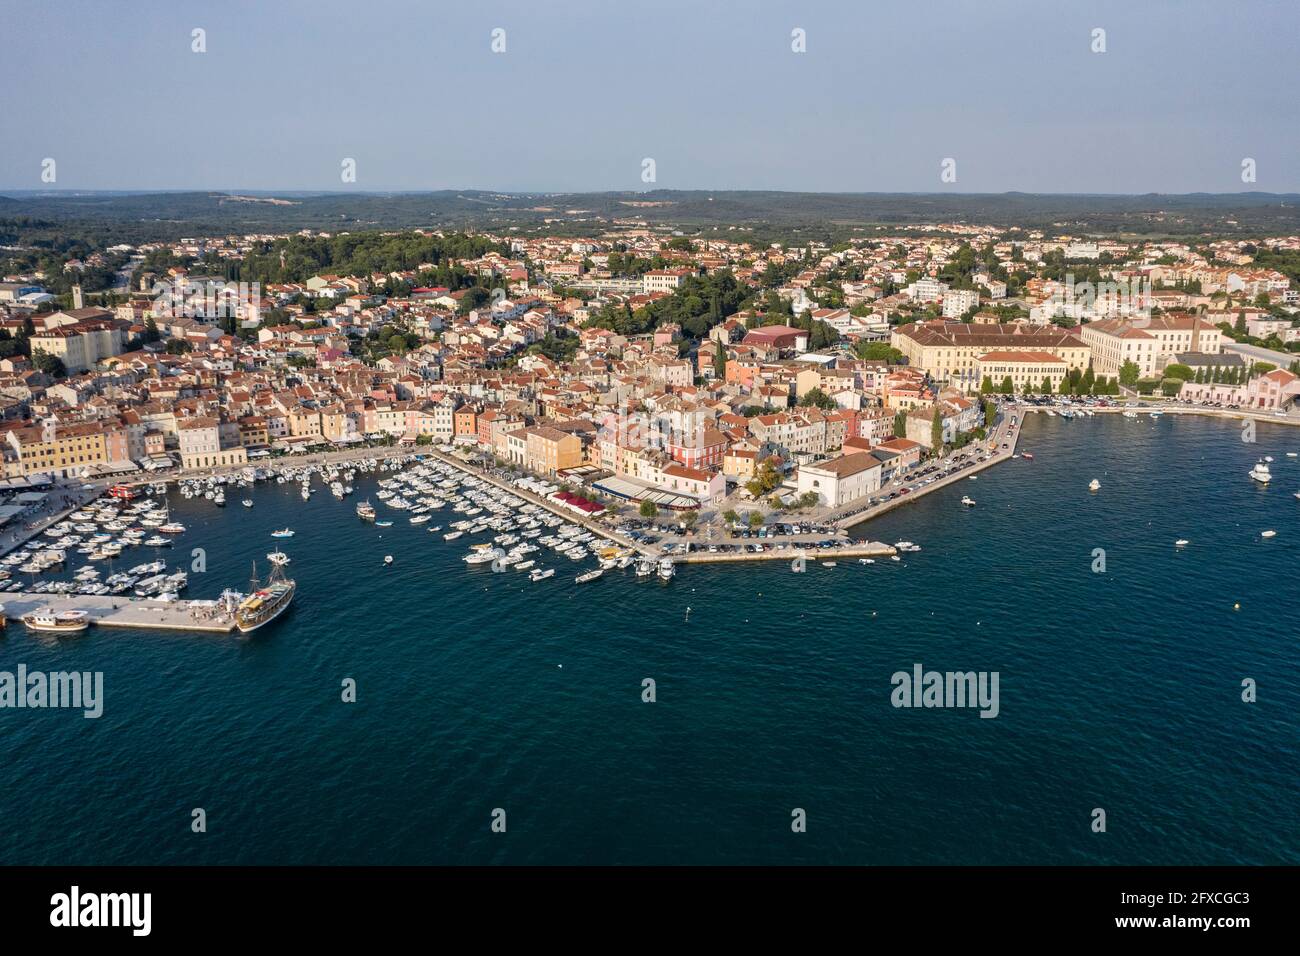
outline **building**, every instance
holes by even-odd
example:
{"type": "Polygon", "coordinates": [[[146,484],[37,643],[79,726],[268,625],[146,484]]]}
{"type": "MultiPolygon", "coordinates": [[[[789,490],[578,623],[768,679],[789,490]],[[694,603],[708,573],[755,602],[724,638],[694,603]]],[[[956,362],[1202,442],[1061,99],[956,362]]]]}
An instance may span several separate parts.
{"type": "Polygon", "coordinates": [[[223,441],[220,420],[212,417],[194,417],[179,422],[177,428],[182,467],[188,470],[247,464],[247,449],[238,442],[238,429],[235,442],[223,441]]]}
{"type": "Polygon", "coordinates": [[[882,482],[882,460],[871,452],[855,452],[819,463],[804,465],[799,468],[796,481],[799,494],[816,493],[820,505],[833,508],[848,504],[868,497],[880,489],[882,482]]]}
{"type": "Polygon", "coordinates": [[[22,476],[41,474],[69,477],[84,476],[95,466],[109,463],[106,429],[100,423],[83,423],[59,425],[52,424],[13,429],[7,433],[7,471],[22,476]]]}
{"type": "Polygon", "coordinates": [[[983,354],[1002,351],[1024,351],[1045,352],[1064,360],[1068,369],[1087,370],[1091,348],[1071,332],[1054,327],[1028,328],[1018,324],[981,324],[953,322],[929,322],[901,325],[892,331],[891,344],[906,356],[909,365],[924,370],[934,381],[951,383],[970,391],[976,390],[980,384],[979,359],[983,354]]]}
{"type": "Polygon", "coordinates": [[[978,291],[968,290],[951,290],[943,294],[942,307],[942,313],[944,317],[958,319],[964,315],[970,310],[979,306],[980,298],[978,291]]]}
{"type": "Polygon", "coordinates": [[[987,378],[996,390],[1009,377],[1016,392],[1041,391],[1044,379],[1050,381],[1052,392],[1058,392],[1062,380],[1066,377],[1069,367],[1067,361],[1049,352],[1035,351],[994,351],[986,353],[978,358],[977,374],[981,383],[987,378]]]}
{"type": "Polygon", "coordinates": [[[1131,361],[1138,367],[1140,378],[1155,378],[1178,353],[1199,352],[1213,355],[1222,352],[1223,332],[1206,319],[1187,313],[1163,313],[1149,316],[1102,319],[1084,324],[1081,329],[1081,338],[1090,348],[1095,374],[1110,376],[1117,375],[1124,364],[1131,361]]]}

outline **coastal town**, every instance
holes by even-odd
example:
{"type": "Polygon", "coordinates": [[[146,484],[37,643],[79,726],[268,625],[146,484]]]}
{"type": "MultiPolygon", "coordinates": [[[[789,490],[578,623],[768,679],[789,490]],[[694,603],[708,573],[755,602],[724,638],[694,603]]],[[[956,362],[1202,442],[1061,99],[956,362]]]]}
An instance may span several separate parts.
{"type": "Polygon", "coordinates": [[[703,518],[717,535],[851,509],[935,458],[974,444],[987,454],[1001,403],[1026,396],[1086,397],[1116,407],[1150,400],[1292,420],[1300,349],[1300,294],[1293,276],[1255,264],[1258,257],[1294,262],[1300,237],[1223,242],[1122,242],[946,223],[833,245],[735,242],[627,221],[598,238],[409,232],[227,236],[108,248],[64,261],[9,247],[0,292],[0,400],[6,520],[22,514],[22,497],[49,481],[134,481],[239,468],[275,458],[367,446],[446,447],[553,481],[583,506],[691,528],[703,518]]]}

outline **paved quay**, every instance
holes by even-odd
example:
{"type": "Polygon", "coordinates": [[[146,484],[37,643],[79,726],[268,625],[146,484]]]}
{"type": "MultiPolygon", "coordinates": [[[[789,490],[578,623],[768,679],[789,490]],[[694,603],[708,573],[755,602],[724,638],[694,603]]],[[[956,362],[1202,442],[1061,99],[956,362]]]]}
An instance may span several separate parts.
{"type": "Polygon", "coordinates": [[[121,596],[97,596],[61,595],[14,592],[3,594],[3,616],[11,622],[16,622],[27,613],[43,610],[56,612],[74,610],[85,611],[94,625],[106,627],[217,633],[229,633],[235,629],[234,621],[225,610],[209,602],[201,602],[194,608],[189,601],[181,600],[170,602],[121,596]]]}
{"type": "Polygon", "coordinates": [[[674,564],[718,563],[733,563],[776,560],[792,562],[802,556],[808,563],[865,558],[879,558],[890,557],[898,553],[894,547],[880,542],[839,543],[829,548],[791,546],[783,549],[773,548],[758,553],[750,552],[745,553],[694,551],[687,555],[671,555],[674,564]]]}

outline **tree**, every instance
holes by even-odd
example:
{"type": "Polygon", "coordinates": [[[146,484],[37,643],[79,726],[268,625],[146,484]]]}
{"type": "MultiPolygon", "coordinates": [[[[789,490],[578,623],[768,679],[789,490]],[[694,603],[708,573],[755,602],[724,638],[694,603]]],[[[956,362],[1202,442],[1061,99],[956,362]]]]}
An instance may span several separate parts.
{"type": "Polygon", "coordinates": [[[814,406],[823,410],[830,411],[838,408],[837,403],[828,395],[818,387],[814,387],[804,394],[797,403],[801,406],[814,406]]]}
{"type": "Polygon", "coordinates": [[[758,511],[750,511],[747,520],[751,529],[755,529],[761,526],[764,522],[764,517],[762,513],[758,511]]]}
{"type": "Polygon", "coordinates": [[[986,428],[991,428],[996,418],[997,412],[997,406],[992,400],[985,400],[983,404],[984,420],[986,428]]]}
{"type": "Polygon", "coordinates": [[[882,361],[892,365],[898,365],[904,363],[905,357],[901,351],[883,342],[871,342],[864,340],[860,340],[853,346],[858,359],[882,361]]]}
{"type": "Polygon", "coordinates": [[[985,375],[980,386],[980,393],[984,395],[990,394],[995,390],[990,376],[985,375]]]}
{"type": "Polygon", "coordinates": [[[1015,390],[1013,381],[1010,375],[1004,376],[1004,378],[999,389],[1000,393],[1005,395],[1009,395],[1013,394],[1015,390]]]}
{"type": "Polygon", "coordinates": [[[1119,373],[1119,379],[1121,384],[1126,387],[1131,388],[1135,386],[1140,376],[1140,369],[1138,365],[1131,360],[1126,360],[1121,367],[1119,373]]]}
{"type": "MultiPolygon", "coordinates": [[[[1042,394],[1047,395],[1052,394],[1053,390],[1052,383],[1050,377],[1045,375],[1042,382],[1041,389],[1042,394]]],[[[1062,394],[1068,394],[1068,386],[1065,380],[1062,380],[1062,394]]]]}
{"type": "Polygon", "coordinates": [[[932,415],[931,432],[931,446],[933,451],[938,452],[941,450],[943,443],[943,433],[944,431],[942,415],[940,409],[936,406],[932,415]]]}
{"type": "Polygon", "coordinates": [[[780,485],[782,477],[769,457],[761,463],[754,476],[746,485],[746,489],[756,499],[762,498],[780,485]]]}
{"type": "Polygon", "coordinates": [[[34,366],[42,372],[56,379],[64,378],[67,373],[64,362],[57,356],[47,353],[40,349],[36,349],[31,356],[34,366]]]}
{"type": "Polygon", "coordinates": [[[728,509],[722,516],[726,523],[733,526],[738,523],[740,519],[738,513],[733,509],[728,509]]]}
{"type": "Polygon", "coordinates": [[[892,433],[894,437],[906,437],[907,428],[906,425],[906,412],[900,409],[896,414],[894,418],[892,433]]]}
{"type": "Polygon", "coordinates": [[[658,509],[656,505],[653,501],[647,499],[640,502],[639,513],[641,517],[648,520],[652,520],[656,518],[658,514],[658,509]]]}
{"type": "Polygon", "coordinates": [[[1171,363],[1164,369],[1164,374],[1166,378],[1178,379],[1180,382],[1191,380],[1195,375],[1194,369],[1184,364],[1178,363],[1171,363]]]}

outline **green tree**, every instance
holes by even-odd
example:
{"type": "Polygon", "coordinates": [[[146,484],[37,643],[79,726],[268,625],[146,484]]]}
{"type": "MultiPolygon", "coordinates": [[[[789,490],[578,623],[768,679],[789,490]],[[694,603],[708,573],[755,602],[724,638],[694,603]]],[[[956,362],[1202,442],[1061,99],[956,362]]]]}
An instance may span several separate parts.
{"type": "Polygon", "coordinates": [[[999,389],[1000,393],[1005,395],[1009,395],[1013,394],[1015,390],[1013,381],[1010,375],[1004,376],[1004,378],[999,389]]]}
{"type": "Polygon", "coordinates": [[[1140,376],[1140,369],[1138,365],[1130,360],[1126,360],[1121,367],[1119,373],[1119,379],[1121,384],[1126,387],[1131,388],[1135,386],[1140,376]]]}
{"type": "Polygon", "coordinates": [[[931,432],[931,446],[933,451],[938,452],[941,450],[943,443],[943,421],[940,409],[936,407],[932,415],[931,432]]]}
{"type": "Polygon", "coordinates": [[[984,395],[990,394],[995,390],[990,376],[985,375],[980,386],[980,393],[984,395]]]}
{"type": "Polygon", "coordinates": [[[658,514],[658,509],[656,505],[653,501],[647,499],[640,502],[639,513],[641,517],[648,520],[652,520],[656,518],[658,514]]]}
{"type": "Polygon", "coordinates": [[[992,400],[986,400],[983,402],[984,422],[986,428],[992,428],[997,415],[997,406],[992,400]]]}
{"type": "Polygon", "coordinates": [[[895,415],[894,419],[892,432],[894,437],[906,437],[907,430],[906,425],[906,412],[900,409],[895,415]]]}

